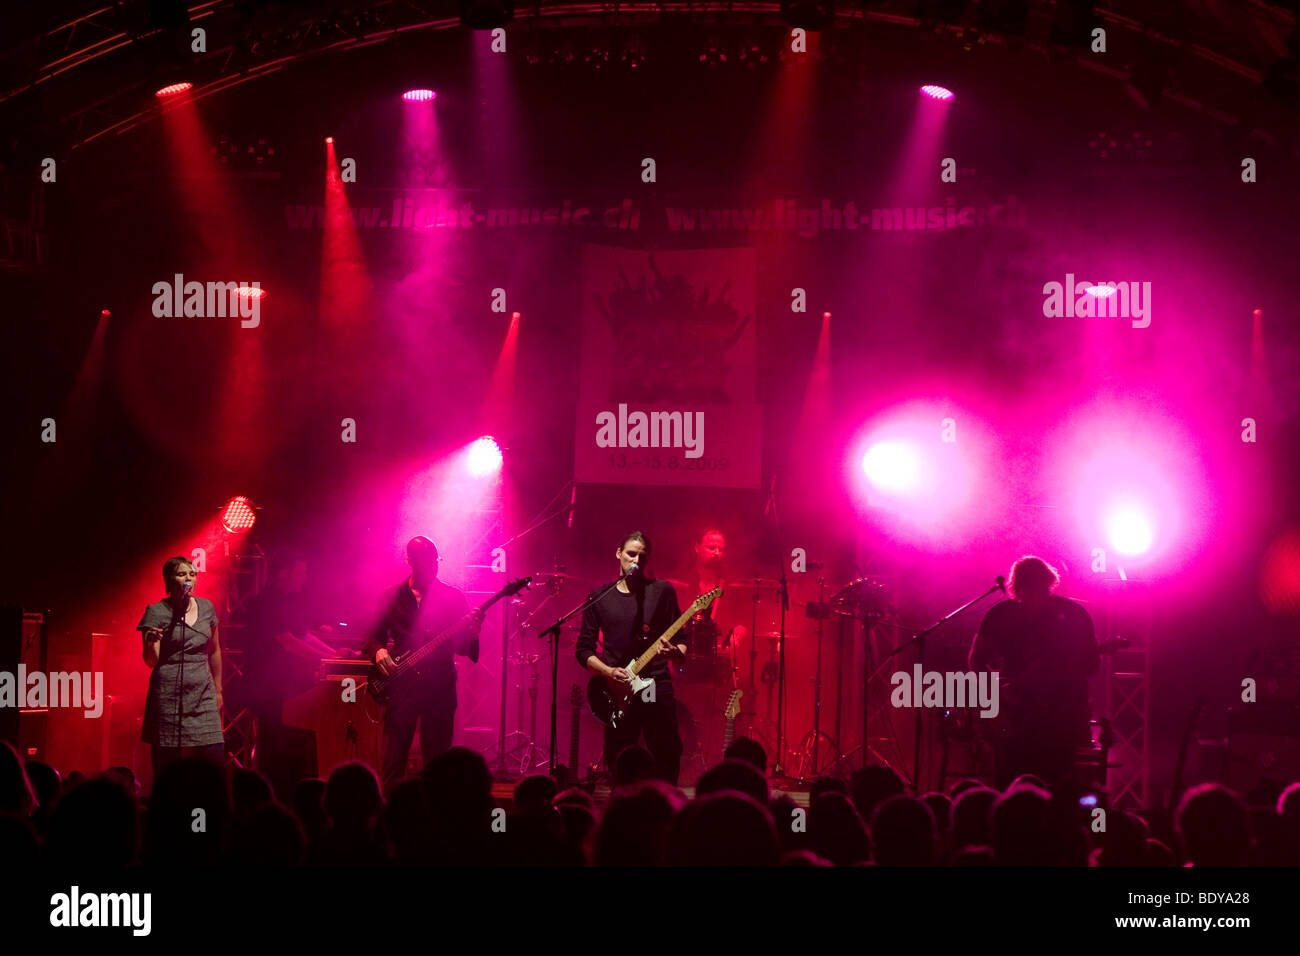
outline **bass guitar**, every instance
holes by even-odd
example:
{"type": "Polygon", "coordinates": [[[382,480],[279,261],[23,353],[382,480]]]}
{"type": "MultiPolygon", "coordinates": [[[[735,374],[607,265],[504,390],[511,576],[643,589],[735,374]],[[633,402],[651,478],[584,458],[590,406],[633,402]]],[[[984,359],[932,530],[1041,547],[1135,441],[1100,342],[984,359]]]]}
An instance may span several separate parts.
{"type": "MultiPolygon", "coordinates": [[[[396,697],[409,693],[408,689],[421,683],[424,675],[428,673],[438,650],[451,641],[463,635],[468,627],[472,616],[472,611],[419,647],[406,652],[394,659],[396,667],[386,676],[381,674],[377,666],[372,667],[365,686],[368,694],[380,705],[387,705],[396,697]]],[[[487,601],[479,606],[478,610],[485,612],[501,599],[515,594],[529,585],[532,577],[523,577],[510,582],[487,601]]]]}

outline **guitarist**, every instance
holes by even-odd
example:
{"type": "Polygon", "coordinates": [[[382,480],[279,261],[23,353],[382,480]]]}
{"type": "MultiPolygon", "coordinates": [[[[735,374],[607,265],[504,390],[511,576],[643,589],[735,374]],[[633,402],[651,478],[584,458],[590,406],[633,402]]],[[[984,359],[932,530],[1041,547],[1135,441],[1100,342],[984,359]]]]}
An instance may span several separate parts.
{"type": "Polygon", "coordinates": [[[451,748],[456,704],[456,673],[452,651],[477,662],[480,648],[478,636],[483,616],[477,608],[471,616],[463,593],[438,579],[439,557],[435,544],[425,536],[416,536],[407,543],[407,559],[412,574],[381,597],[378,619],[364,646],[364,651],[384,676],[393,672],[396,658],[419,647],[463,618],[468,618],[463,638],[435,653],[427,681],[412,692],[391,702],[385,711],[381,779],[385,796],[401,780],[418,722],[424,764],[451,748]]]}
{"type": "MultiPolygon", "coordinates": [[[[654,755],[659,776],[675,786],[678,780],[683,746],[678,725],[668,660],[684,656],[688,648],[680,631],[675,644],[660,637],[681,614],[675,589],[666,581],[648,580],[645,574],[650,554],[649,540],[640,532],[632,532],[624,538],[615,554],[620,564],[620,576],[616,586],[584,611],[576,654],[579,663],[586,669],[616,683],[630,683],[631,676],[623,667],[658,641],[658,657],[640,675],[655,680],[653,701],[635,696],[627,714],[616,726],[604,725],[604,755],[606,766],[612,773],[620,750],[637,743],[644,730],[645,746],[654,755]],[[602,641],[597,653],[598,634],[602,641]]],[[[592,600],[604,589],[599,587],[587,597],[592,600]]]]}
{"type": "Polygon", "coordinates": [[[1001,601],[987,612],[970,649],[969,664],[972,671],[998,670],[1000,684],[1006,683],[1001,706],[1008,728],[996,761],[996,784],[1001,789],[1022,773],[1033,773],[1053,787],[1070,776],[1075,748],[1086,738],[1089,715],[1088,684],[1101,663],[1092,620],[1083,605],[1051,593],[1060,581],[1057,571],[1039,557],[1025,555],[1012,565],[1009,583],[1012,600],[1001,601]]]}

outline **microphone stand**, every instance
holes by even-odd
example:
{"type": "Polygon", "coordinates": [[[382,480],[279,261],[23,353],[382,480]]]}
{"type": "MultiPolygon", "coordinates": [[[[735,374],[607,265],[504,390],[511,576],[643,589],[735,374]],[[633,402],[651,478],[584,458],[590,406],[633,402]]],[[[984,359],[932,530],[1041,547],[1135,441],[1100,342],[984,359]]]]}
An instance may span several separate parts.
{"type": "Polygon", "coordinates": [[[558,619],[549,627],[537,635],[538,639],[549,637],[551,653],[551,689],[549,765],[553,774],[557,762],[558,682],[558,669],[560,629],[568,620],[601,600],[627,576],[621,573],[618,578],[595,597],[584,601],[558,619]]]}
{"type": "MultiPolygon", "coordinates": [[[[184,678],[184,660],[188,609],[192,594],[192,588],[183,589],[184,608],[180,616],[181,633],[179,657],[179,689],[177,707],[177,719],[176,736],[177,757],[179,757],[182,745],[183,735],[183,704],[185,691],[184,678]]],[[[176,606],[174,602],[171,607],[172,611],[172,619],[168,629],[169,636],[174,634],[177,621],[176,606]]],[[[160,660],[161,658],[161,643],[160,645],[160,660]]]]}
{"type": "MultiPolygon", "coordinates": [[[[510,619],[509,602],[502,610],[502,656],[501,689],[496,776],[503,779],[511,776],[506,767],[506,733],[508,698],[510,619]]],[[[535,519],[530,525],[506,540],[497,547],[503,551],[515,542],[530,534],[573,506],[571,504],[535,519]]],[[[576,494],[576,482],[570,482],[541,509],[543,513],[572,485],[576,494]]],[[[502,506],[502,529],[505,533],[505,510],[502,506]]],[[[555,753],[551,752],[551,765],[553,773],[555,753]]],[[[553,713],[555,708],[554,699],[552,705],[553,713]]],[[[553,672],[556,667],[553,660],[553,672]]]]}
{"type": "Polygon", "coordinates": [[[785,687],[786,637],[786,616],[789,606],[789,593],[785,559],[781,563],[780,595],[781,601],[779,633],[780,637],[778,659],[778,691],[776,755],[773,770],[773,780],[779,780],[785,778],[782,762],[784,742],[785,701],[784,694],[785,687]]]}
{"type": "MultiPolygon", "coordinates": [[[[820,724],[822,701],[822,657],[823,637],[826,607],[825,602],[825,577],[823,573],[819,577],[819,608],[815,679],[814,684],[815,695],[814,704],[814,721],[812,755],[812,773],[814,777],[818,774],[819,739],[821,735],[820,724]]],[[[838,740],[835,748],[838,752],[838,740]]]]}
{"type": "MultiPolygon", "coordinates": [[[[948,621],[990,595],[1004,589],[1003,580],[1000,576],[993,586],[981,594],[945,615],[923,630],[917,632],[909,639],[885,656],[881,663],[882,668],[894,657],[913,644],[918,646],[918,659],[924,676],[924,654],[925,638],[931,633],[948,621]]],[[[920,796],[922,711],[923,707],[916,707],[913,776],[912,784],[915,795],[920,796]]]]}
{"type": "MultiPolygon", "coordinates": [[[[786,778],[783,766],[784,747],[786,632],[786,615],[789,608],[789,594],[785,551],[779,547],[777,551],[781,569],[779,592],[781,599],[778,658],[778,696],[776,746],[772,775],[773,780],[781,780],[786,778]]],[[[764,516],[771,516],[775,540],[779,543],[781,530],[776,497],[776,479],[774,476],[769,489],[769,495],[764,510],[764,516]]]]}

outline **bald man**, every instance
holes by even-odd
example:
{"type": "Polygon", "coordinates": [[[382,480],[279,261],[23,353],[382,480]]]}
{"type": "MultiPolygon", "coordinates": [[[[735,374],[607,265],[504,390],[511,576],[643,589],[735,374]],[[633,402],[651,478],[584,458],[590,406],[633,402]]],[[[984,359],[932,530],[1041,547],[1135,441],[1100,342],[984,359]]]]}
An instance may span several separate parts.
{"type": "Polygon", "coordinates": [[[448,628],[462,624],[462,632],[435,654],[422,683],[390,702],[385,711],[381,782],[386,796],[402,778],[418,724],[422,755],[424,764],[451,748],[457,699],[454,655],[460,654],[477,663],[480,648],[478,636],[483,617],[481,610],[470,611],[463,593],[438,579],[440,558],[435,544],[423,535],[410,540],[406,552],[411,574],[381,597],[377,620],[367,639],[364,650],[385,677],[396,667],[395,658],[420,647],[448,628]]]}

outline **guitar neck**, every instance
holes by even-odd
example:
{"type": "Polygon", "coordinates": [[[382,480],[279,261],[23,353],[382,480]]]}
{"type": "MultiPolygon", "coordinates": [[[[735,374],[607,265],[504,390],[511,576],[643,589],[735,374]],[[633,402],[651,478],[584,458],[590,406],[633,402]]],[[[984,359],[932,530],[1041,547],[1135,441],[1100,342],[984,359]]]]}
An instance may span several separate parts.
{"type": "MultiPolygon", "coordinates": [[[[442,646],[462,632],[472,616],[472,612],[460,619],[454,624],[411,653],[402,661],[402,665],[416,664],[436,651],[442,646]]],[[[505,596],[504,590],[496,594],[483,604],[479,606],[478,610],[485,612],[499,600],[505,596]]]]}
{"type": "Polygon", "coordinates": [[[724,752],[730,747],[734,740],[736,717],[726,718],[726,728],[724,734],[724,744],[723,748],[724,752]]]}
{"type": "MultiPolygon", "coordinates": [[[[633,663],[629,670],[632,674],[636,675],[656,657],[658,652],[658,639],[633,663]]],[[[698,610],[691,606],[660,636],[659,640],[666,638],[671,640],[698,610]]]]}

